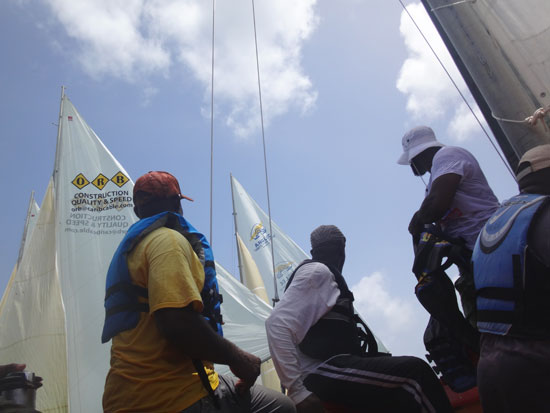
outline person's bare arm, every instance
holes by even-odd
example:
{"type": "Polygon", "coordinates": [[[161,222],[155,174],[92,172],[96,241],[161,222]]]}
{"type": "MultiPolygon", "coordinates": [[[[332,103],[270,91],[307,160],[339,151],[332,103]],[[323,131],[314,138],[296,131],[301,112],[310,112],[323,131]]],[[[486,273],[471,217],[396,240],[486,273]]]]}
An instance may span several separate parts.
{"type": "Polygon", "coordinates": [[[433,182],[429,193],[424,200],[420,208],[413,216],[408,227],[409,231],[413,236],[422,232],[425,224],[429,224],[437,221],[444,216],[450,207],[461,179],[461,175],[450,173],[439,177],[433,182]]]}
{"type": "Polygon", "coordinates": [[[208,360],[215,363],[228,365],[232,371],[240,380],[237,386],[239,390],[244,391],[249,389],[254,383],[260,372],[260,359],[253,355],[242,350],[216,333],[202,316],[190,307],[184,308],[168,308],[155,311],[154,316],[157,326],[162,334],[171,342],[178,346],[185,355],[192,359],[208,360]]]}

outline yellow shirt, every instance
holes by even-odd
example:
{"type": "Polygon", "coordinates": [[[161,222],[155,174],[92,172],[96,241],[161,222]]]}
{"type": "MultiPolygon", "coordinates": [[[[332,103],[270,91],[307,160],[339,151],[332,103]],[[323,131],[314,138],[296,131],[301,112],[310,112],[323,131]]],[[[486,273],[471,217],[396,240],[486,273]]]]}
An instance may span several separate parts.
{"type": "MultiPolygon", "coordinates": [[[[103,407],[106,412],[176,412],[186,408],[208,395],[190,359],[160,334],[154,319],[154,311],[164,308],[182,308],[192,304],[194,309],[200,313],[203,307],[200,295],[204,282],[204,269],[188,241],[179,232],[166,228],[159,228],[146,236],[128,256],[128,266],[132,282],[137,285],[148,288],[150,313],[142,313],[137,328],[120,333],[113,338],[111,350],[111,367],[107,376],[103,398],[103,407]]],[[[211,363],[203,362],[211,384],[214,389],[218,387],[218,378],[211,363]]]]}

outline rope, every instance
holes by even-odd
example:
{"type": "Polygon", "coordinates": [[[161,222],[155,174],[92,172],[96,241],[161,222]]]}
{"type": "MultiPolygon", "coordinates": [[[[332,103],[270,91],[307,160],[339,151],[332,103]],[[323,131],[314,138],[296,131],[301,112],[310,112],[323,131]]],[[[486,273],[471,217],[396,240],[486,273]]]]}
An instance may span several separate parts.
{"type": "Polygon", "coordinates": [[[455,6],[460,4],[467,3],[474,3],[478,0],[462,0],[450,4],[444,5],[439,6],[431,9],[432,12],[435,11],[446,8],[455,6]]]}
{"type": "Polygon", "coordinates": [[[274,294],[273,302],[274,304],[279,301],[278,290],[275,275],[275,266],[274,255],[273,238],[272,223],[270,203],[270,195],[268,177],[267,158],[266,153],[265,134],[264,127],[263,110],[261,88],[259,61],[257,35],[256,23],[255,8],[254,0],[251,0],[252,4],[253,18],[256,61],[258,82],[259,100],[260,110],[261,126],[263,147],[264,163],[266,185],[269,221],[269,228],[271,240],[270,239],[274,288],[274,294]]]}
{"type": "Polygon", "coordinates": [[[550,105],[546,107],[541,107],[536,110],[532,115],[522,120],[516,120],[503,118],[499,117],[492,113],[493,118],[499,121],[511,123],[527,124],[533,127],[537,124],[540,119],[545,131],[548,131],[547,123],[542,120],[550,111],[550,105]]]}
{"type": "Polygon", "coordinates": [[[214,71],[214,62],[215,18],[215,0],[212,0],[212,40],[211,73],[211,110],[210,133],[211,148],[210,161],[210,215],[209,219],[210,227],[210,237],[209,239],[211,247],[213,244],[213,163],[214,141],[214,71]]]}
{"type": "MultiPolygon", "coordinates": [[[[462,92],[441,60],[420,28],[408,10],[405,6],[402,0],[398,0],[401,5],[419,32],[441,66],[457,91],[468,108],[476,120],[483,132],[509,172],[515,181],[515,175],[501,153],[496,145],[491,138],[487,131],[478,117],[462,92]]],[[[464,0],[467,1],[472,1],[470,0],[464,0]]]]}

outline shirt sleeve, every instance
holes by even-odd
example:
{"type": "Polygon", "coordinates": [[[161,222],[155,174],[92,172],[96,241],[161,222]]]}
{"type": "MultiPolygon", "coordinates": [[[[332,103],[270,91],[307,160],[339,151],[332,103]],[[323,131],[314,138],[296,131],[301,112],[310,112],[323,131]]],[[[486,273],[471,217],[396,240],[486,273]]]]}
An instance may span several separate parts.
{"type": "Polygon", "coordinates": [[[282,384],[288,389],[288,394],[295,403],[299,403],[311,394],[304,386],[302,380],[303,374],[298,346],[313,325],[334,306],[339,295],[339,290],[333,275],[325,265],[318,263],[305,264],[298,270],[290,286],[281,300],[276,306],[266,322],[266,327],[270,351],[282,384]]]}
{"type": "Polygon", "coordinates": [[[192,304],[195,311],[201,312],[203,308],[200,292],[204,283],[204,270],[198,258],[192,249],[188,241],[180,234],[172,230],[162,233],[151,242],[146,251],[146,258],[148,262],[148,284],[150,313],[163,308],[182,308],[192,304]]]}
{"type": "Polygon", "coordinates": [[[468,166],[468,161],[465,156],[453,147],[444,147],[434,155],[431,171],[431,182],[433,182],[440,176],[452,173],[464,177],[468,166]]]}

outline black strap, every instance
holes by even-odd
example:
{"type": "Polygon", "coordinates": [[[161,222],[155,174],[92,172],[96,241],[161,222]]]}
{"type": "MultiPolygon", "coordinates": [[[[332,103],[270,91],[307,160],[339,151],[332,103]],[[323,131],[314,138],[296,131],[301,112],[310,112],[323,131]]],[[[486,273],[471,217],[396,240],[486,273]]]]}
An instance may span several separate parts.
{"type": "Polygon", "coordinates": [[[490,299],[495,299],[507,301],[515,301],[517,295],[514,288],[492,287],[486,287],[482,288],[476,291],[477,296],[490,299]]]}
{"type": "Polygon", "coordinates": [[[215,262],[210,260],[209,261],[205,261],[204,267],[206,268],[209,267],[215,268],[215,262]]]}
{"type": "Polygon", "coordinates": [[[136,295],[140,296],[144,298],[148,298],[148,289],[144,287],[138,286],[137,285],[125,282],[120,282],[113,285],[106,290],[105,301],[112,295],[118,292],[124,292],[130,295],[136,295]]]}
{"type": "Polygon", "coordinates": [[[113,307],[106,310],[106,317],[111,316],[120,312],[129,311],[142,312],[149,313],[149,305],[146,303],[137,302],[135,303],[130,303],[113,307]]]}
{"type": "Polygon", "coordinates": [[[195,368],[204,387],[207,391],[209,395],[212,399],[214,404],[217,409],[221,408],[218,396],[214,393],[214,389],[212,389],[211,385],[202,363],[199,359],[192,359],[192,362],[195,368]]]}
{"type": "Polygon", "coordinates": [[[514,316],[513,312],[509,311],[489,310],[477,310],[477,318],[478,322],[493,322],[507,324],[512,324],[514,320],[514,316]]]}

